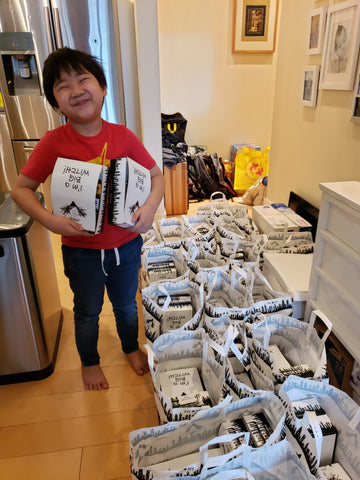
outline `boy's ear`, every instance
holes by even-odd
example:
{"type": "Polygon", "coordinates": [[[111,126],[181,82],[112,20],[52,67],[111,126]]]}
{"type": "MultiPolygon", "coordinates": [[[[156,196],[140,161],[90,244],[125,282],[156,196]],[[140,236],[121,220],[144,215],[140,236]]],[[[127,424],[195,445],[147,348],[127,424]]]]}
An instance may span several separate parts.
{"type": "Polygon", "coordinates": [[[108,88],[104,87],[103,92],[103,93],[104,98],[107,94],[107,89],[108,88]]]}

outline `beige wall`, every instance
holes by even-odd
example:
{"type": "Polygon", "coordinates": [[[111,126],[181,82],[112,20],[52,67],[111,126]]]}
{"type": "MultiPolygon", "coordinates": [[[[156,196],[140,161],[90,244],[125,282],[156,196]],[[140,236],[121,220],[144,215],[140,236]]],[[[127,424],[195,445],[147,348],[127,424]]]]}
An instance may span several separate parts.
{"type": "Polygon", "coordinates": [[[272,121],[276,55],[264,54],[231,54],[233,0],[158,0],[161,104],[162,112],[169,114],[180,111],[188,121],[185,139],[188,144],[207,145],[209,153],[215,153],[228,160],[231,144],[244,142],[257,143],[264,148],[270,144],[271,126],[272,121]]]}
{"type": "Polygon", "coordinates": [[[271,156],[268,195],[272,200],[286,202],[290,191],[293,190],[318,207],[321,195],[318,185],[322,182],[360,180],[360,126],[350,121],[355,91],[319,90],[316,108],[306,107],[301,104],[301,92],[304,65],[321,65],[322,55],[307,55],[306,50],[308,19],[312,9],[340,3],[329,0],[321,0],[316,3],[312,0],[283,0],[279,30],[279,37],[273,124],[271,142],[271,156]]]}
{"type": "Polygon", "coordinates": [[[275,54],[231,54],[232,15],[233,0],[158,0],[161,104],[163,113],[181,112],[188,121],[186,140],[188,144],[206,144],[210,153],[215,152],[228,159],[230,144],[242,142],[257,143],[263,147],[271,145],[268,197],[273,201],[286,203],[291,189],[318,207],[320,202],[319,182],[351,180],[360,180],[360,126],[350,122],[354,91],[340,91],[320,90],[316,109],[301,105],[301,91],[304,65],[321,64],[321,55],[307,56],[306,51],[307,30],[309,14],[315,8],[332,5],[340,2],[332,0],[280,0],[280,12],[278,20],[278,40],[275,54]]]}

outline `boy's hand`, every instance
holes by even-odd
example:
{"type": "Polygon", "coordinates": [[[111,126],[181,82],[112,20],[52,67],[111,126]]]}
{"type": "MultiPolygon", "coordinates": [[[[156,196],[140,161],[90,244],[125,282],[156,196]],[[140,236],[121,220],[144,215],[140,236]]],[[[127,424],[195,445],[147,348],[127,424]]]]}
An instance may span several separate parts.
{"type": "Polygon", "coordinates": [[[149,196],[144,205],[139,208],[134,214],[132,218],[132,221],[137,223],[132,227],[127,229],[130,231],[140,233],[140,234],[145,233],[151,229],[154,221],[154,217],[157,209],[164,194],[165,184],[164,176],[158,166],[156,165],[150,170],[151,180],[151,191],[149,196]]]}
{"type": "Polygon", "coordinates": [[[87,236],[92,236],[93,234],[84,230],[82,226],[73,220],[67,217],[55,215],[52,215],[48,221],[46,227],[54,233],[63,235],[64,236],[76,236],[80,235],[87,236]]]}
{"type": "Polygon", "coordinates": [[[134,226],[126,229],[131,232],[136,232],[141,234],[146,232],[151,229],[154,220],[154,216],[155,212],[152,206],[145,204],[141,207],[137,209],[132,218],[132,222],[136,222],[134,226]]]}

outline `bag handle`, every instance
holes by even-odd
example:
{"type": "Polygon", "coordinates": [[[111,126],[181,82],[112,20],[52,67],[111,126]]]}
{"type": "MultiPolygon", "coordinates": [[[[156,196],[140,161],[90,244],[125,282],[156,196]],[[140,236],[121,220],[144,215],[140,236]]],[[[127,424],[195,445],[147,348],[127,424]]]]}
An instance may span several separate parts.
{"type": "MultiPolygon", "coordinates": [[[[241,363],[243,362],[243,358],[247,351],[248,349],[246,332],[244,335],[244,344],[243,353],[241,353],[239,349],[233,341],[232,342],[230,346],[230,348],[231,350],[240,362],[241,363]]],[[[237,334],[235,337],[236,338],[237,334]]]]}
{"type": "Polygon", "coordinates": [[[260,327],[264,325],[265,329],[263,339],[263,347],[264,349],[268,349],[271,333],[268,324],[268,317],[262,314],[258,314],[258,317],[262,319],[261,320],[253,325],[253,329],[255,329],[260,327]]]}
{"type": "MultiPolygon", "coordinates": [[[[332,324],[331,322],[325,314],[320,310],[312,310],[310,318],[309,323],[314,329],[314,324],[317,317],[319,317],[325,325],[327,328],[321,339],[321,344],[319,350],[320,354],[323,350],[326,340],[331,332],[332,328],[332,324]]],[[[309,339],[311,333],[309,328],[306,336],[306,340],[310,340],[309,339]]]]}
{"type": "Polygon", "coordinates": [[[240,433],[229,434],[223,435],[212,439],[200,447],[199,451],[201,464],[202,464],[204,469],[212,468],[218,466],[223,466],[225,463],[233,458],[249,447],[250,432],[238,432],[240,433]],[[240,437],[244,437],[244,442],[235,449],[225,454],[214,457],[209,458],[208,454],[209,446],[215,445],[223,443],[230,442],[240,437]]]}
{"type": "Polygon", "coordinates": [[[152,348],[147,344],[144,344],[143,346],[147,352],[148,364],[151,371],[154,372],[155,358],[154,352],[152,348]]]}
{"type": "Polygon", "coordinates": [[[221,345],[216,342],[207,335],[206,340],[206,341],[209,345],[211,347],[217,352],[224,358],[227,357],[230,347],[233,342],[234,338],[236,337],[237,333],[233,325],[230,324],[226,332],[225,337],[225,341],[224,346],[221,345]]]}
{"type": "Polygon", "coordinates": [[[214,191],[210,196],[210,203],[215,203],[215,201],[214,197],[216,196],[220,196],[222,197],[218,200],[221,201],[227,206],[228,204],[226,197],[224,193],[219,191],[214,191]]]}
{"type": "Polygon", "coordinates": [[[166,298],[163,305],[161,309],[162,311],[166,311],[167,310],[169,306],[171,301],[171,297],[167,290],[164,286],[159,284],[158,288],[159,292],[164,294],[166,297],[166,298]]]}
{"type": "Polygon", "coordinates": [[[199,250],[198,246],[194,243],[192,243],[189,249],[189,256],[190,260],[194,262],[197,257],[199,254],[199,250]]]}
{"type": "Polygon", "coordinates": [[[209,270],[208,273],[208,278],[206,282],[207,286],[207,293],[205,298],[206,298],[207,301],[211,296],[213,289],[214,289],[217,282],[217,276],[216,271],[212,270],[209,270]]]}
{"type": "Polygon", "coordinates": [[[235,469],[224,471],[219,472],[215,474],[215,475],[211,477],[211,480],[242,480],[240,479],[249,480],[255,480],[255,479],[247,470],[243,468],[240,468],[236,470],[235,469]]]}

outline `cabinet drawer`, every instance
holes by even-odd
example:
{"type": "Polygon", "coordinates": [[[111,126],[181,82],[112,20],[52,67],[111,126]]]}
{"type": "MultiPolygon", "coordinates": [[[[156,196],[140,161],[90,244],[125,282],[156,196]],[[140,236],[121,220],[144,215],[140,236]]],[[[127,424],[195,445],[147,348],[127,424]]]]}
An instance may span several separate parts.
{"type": "Polygon", "coordinates": [[[345,209],[340,207],[336,204],[331,202],[330,207],[326,230],[345,243],[345,244],[353,249],[360,254],[360,220],[359,216],[355,210],[352,213],[351,209],[345,209]]]}
{"type": "Polygon", "coordinates": [[[317,286],[316,291],[311,303],[313,309],[320,309],[331,321],[333,325],[333,331],[337,338],[345,345],[348,350],[355,358],[360,360],[359,353],[359,341],[357,332],[359,331],[360,323],[358,312],[354,306],[344,298],[340,291],[326,279],[319,276],[317,279],[317,286]]]}
{"type": "Polygon", "coordinates": [[[327,232],[322,232],[319,239],[319,253],[316,259],[316,266],[319,267],[323,274],[333,279],[335,283],[339,283],[342,287],[352,298],[358,300],[360,284],[360,256],[353,250],[343,244],[330,234],[327,232]]]}

